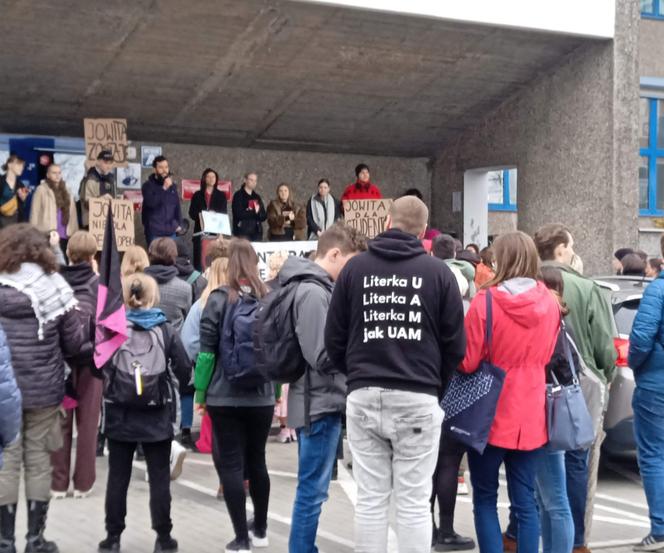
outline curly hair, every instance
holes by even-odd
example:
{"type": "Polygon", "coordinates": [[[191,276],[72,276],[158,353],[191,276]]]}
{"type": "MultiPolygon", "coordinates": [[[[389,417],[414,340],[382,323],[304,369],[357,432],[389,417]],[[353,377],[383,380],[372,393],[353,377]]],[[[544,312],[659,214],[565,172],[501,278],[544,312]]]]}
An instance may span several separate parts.
{"type": "Polygon", "coordinates": [[[6,227],[0,231],[0,272],[9,273],[14,273],[18,271],[23,263],[31,262],[37,264],[47,273],[53,273],[59,270],[55,255],[50,247],[47,235],[43,233],[33,226],[26,223],[21,223],[6,227]]]}

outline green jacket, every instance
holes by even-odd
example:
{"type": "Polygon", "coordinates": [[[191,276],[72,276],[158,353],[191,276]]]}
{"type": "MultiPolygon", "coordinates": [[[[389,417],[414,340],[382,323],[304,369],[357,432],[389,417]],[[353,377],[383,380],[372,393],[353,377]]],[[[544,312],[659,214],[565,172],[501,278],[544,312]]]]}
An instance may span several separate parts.
{"type": "Polygon", "coordinates": [[[591,280],[581,275],[566,265],[552,261],[545,261],[543,265],[553,266],[561,269],[564,283],[563,299],[571,311],[565,320],[571,325],[579,351],[586,365],[605,383],[610,383],[613,378],[615,369],[615,363],[617,355],[613,341],[614,335],[610,305],[600,287],[591,280]]]}

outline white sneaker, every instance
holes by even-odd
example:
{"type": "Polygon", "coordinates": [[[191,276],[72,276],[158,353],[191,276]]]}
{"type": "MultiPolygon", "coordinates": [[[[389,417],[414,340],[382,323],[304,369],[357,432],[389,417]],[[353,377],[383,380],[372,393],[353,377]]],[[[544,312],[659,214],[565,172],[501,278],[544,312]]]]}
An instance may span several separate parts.
{"type": "Polygon", "coordinates": [[[287,428],[281,428],[279,433],[277,436],[277,441],[281,443],[290,443],[291,441],[291,434],[289,429],[287,428]]]}
{"type": "Polygon", "coordinates": [[[76,499],[83,499],[89,497],[92,492],[92,488],[87,491],[80,491],[75,489],[74,492],[73,497],[76,499]]]}
{"type": "Polygon", "coordinates": [[[293,442],[297,442],[297,434],[295,429],[290,429],[290,434],[292,443],[293,442]]]}
{"type": "Polygon", "coordinates": [[[267,536],[267,532],[265,531],[261,534],[257,533],[254,528],[254,524],[253,519],[248,522],[248,532],[252,548],[265,548],[269,547],[269,540],[267,536]]]}
{"type": "Polygon", "coordinates": [[[171,445],[171,455],[170,459],[171,477],[170,475],[171,480],[175,480],[181,475],[184,461],[187,453],[187,450],[180,444],[174,440],[171,445]]]}
{"type": "Polygon", "coordinates": [[[52,490],[50,491],[51,497],[52,499],[56,500],[65,499],[67,496],[67,491],[58,491],[52,490]]]}

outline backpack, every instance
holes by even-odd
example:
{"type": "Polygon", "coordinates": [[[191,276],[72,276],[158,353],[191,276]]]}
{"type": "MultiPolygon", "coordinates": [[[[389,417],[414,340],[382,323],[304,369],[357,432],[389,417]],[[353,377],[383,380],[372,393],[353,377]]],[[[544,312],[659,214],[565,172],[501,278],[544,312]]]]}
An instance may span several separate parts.
{"type": "Polygon", "coordinates": [[[255,388],[268,382],[264,374],[258,370],[255,361],[253,338],[254,323],[259,306],[259,299],[247,294],[241,294],[236,302],[227,304],[226,310],[222,323],[223,327],[220,336],[220,344],[221,366],[224,372],[224,376],[229,383],[245,388],[255,388]]]}
{"type": "Polygon", "coordinates": [[[111,370],[104,372],[104,396],[107,401],[128,407],[141,408],[160,408],[172,401],[172,396],[163,333],[161,327],[156,327],[149,330],[137,330],[134,325],[128,325],[128,338],[113,355],[110,362],[111,370]]]}
{"type": "Polygon", "coordinates": [[[255,356],[255,360],[258,370],[265,375],[266,380],[278,383],[292,383],[297,381],[305,374],[306,362],[303,356],[298,339],[295,332],[294,307],[296,292],[300,284],[304,282],[313,282],[323,286],[322,282],[315,278],[307,276],[300,279],[294,279],[284,286],[273,290],[262,299],[257,313],[253,336],[255,356]]]}

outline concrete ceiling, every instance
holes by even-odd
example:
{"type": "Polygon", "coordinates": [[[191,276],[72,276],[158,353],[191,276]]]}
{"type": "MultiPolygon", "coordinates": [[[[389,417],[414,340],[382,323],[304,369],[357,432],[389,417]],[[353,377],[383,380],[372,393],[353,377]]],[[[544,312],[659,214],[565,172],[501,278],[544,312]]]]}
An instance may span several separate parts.
{"type": "Polygon", "coordinates": [[[430,157],[445,143],[584,42],[583,38],[379,13],[301,2],[265,0],[57,0],[5,0],[0,21],[0,132],[82,136],[83,117],[127,117],[129,139],[218,145],[430,157]]]}

